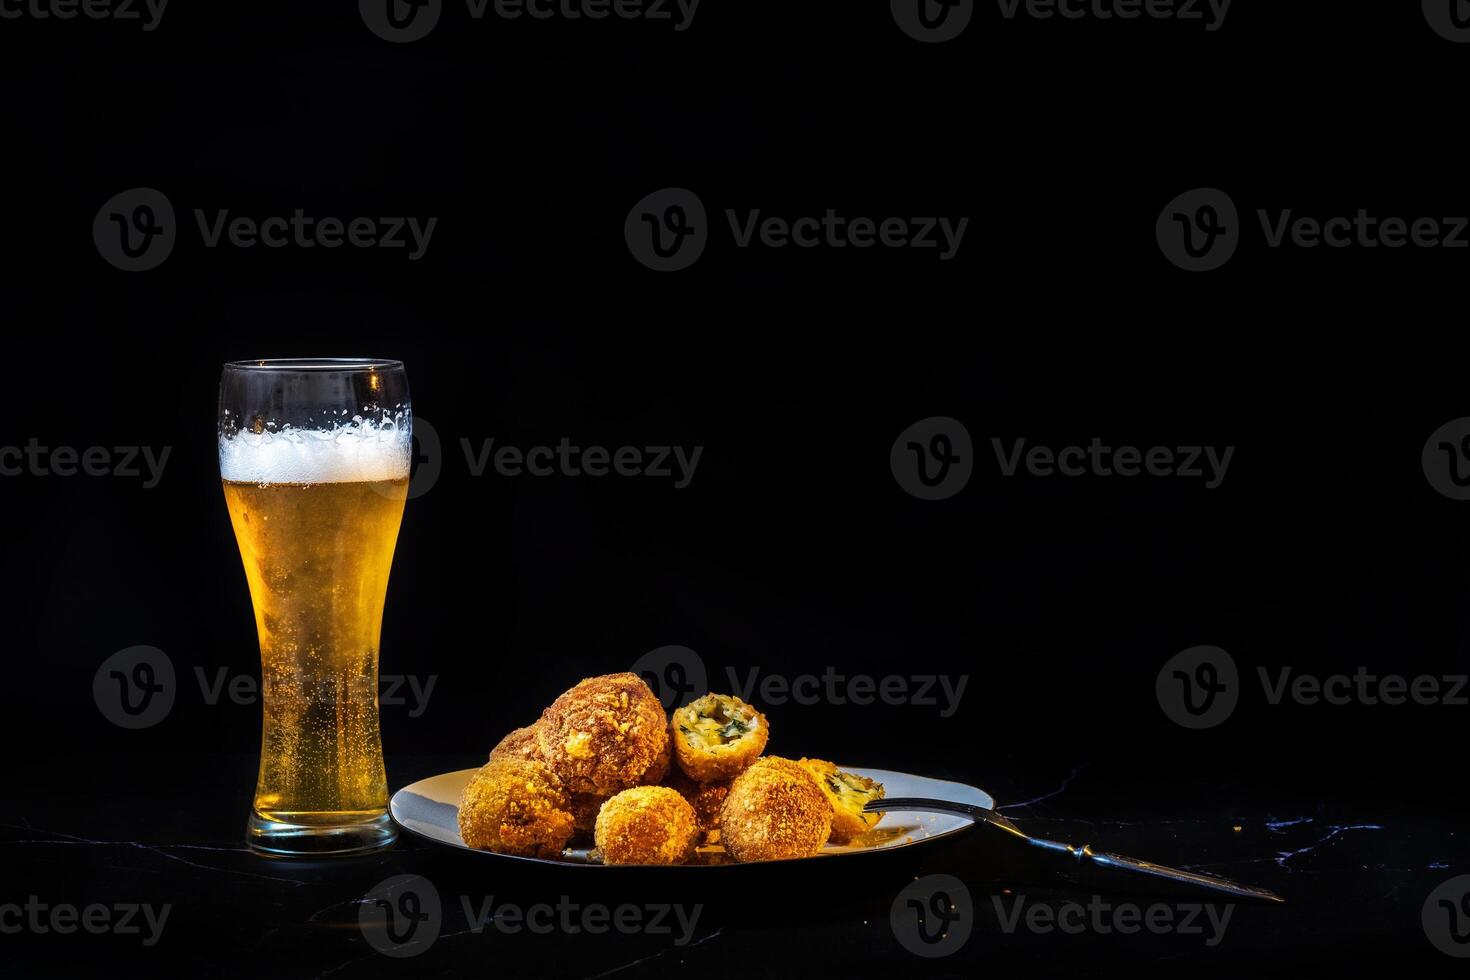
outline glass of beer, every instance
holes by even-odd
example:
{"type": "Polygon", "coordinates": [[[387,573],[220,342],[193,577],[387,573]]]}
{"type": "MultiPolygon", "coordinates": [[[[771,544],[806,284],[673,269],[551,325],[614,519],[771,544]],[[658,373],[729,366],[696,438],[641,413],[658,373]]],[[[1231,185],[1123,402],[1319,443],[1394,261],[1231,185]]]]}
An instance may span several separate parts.
{"type": "Polygon", "coordinates": [[[411,408],[405,370],[399,361],[366,359],[282,359],[226,363],[219,398],[218,445],[224,493],[252,598],[261,655],[263,722],[259,774],[247,830],[249,846],[271,855],[317,855],[359,852],[391,844],[397,834],[391,822],[378,716],[378,654],[387,583],[408,489],[411,460],[411,408]]]}

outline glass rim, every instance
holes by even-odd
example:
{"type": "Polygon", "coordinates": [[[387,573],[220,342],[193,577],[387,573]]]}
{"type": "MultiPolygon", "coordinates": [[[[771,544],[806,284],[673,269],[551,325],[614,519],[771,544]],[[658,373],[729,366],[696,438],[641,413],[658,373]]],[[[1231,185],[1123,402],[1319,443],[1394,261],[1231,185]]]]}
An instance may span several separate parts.
{"type": "Polygon", "coordinates": [[[373,370],[394,370],[403,368],[403,361],[395,359],[350,357],[344,358],[318,357],[314,358],[265,358],[230,361],[223,363],[224,370],[274,372],[351,372],[373,370]]]}

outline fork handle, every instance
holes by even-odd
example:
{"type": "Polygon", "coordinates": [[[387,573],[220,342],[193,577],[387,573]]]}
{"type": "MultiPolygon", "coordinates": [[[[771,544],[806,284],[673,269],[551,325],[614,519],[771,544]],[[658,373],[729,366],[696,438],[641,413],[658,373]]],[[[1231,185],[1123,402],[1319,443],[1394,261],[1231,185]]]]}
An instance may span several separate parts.
{"type": "Polygon", "coordinates": [[[1281,904],[1285,899],[1271,891],[1239,884],[1227,879],[1187,871],[1113,853],[1094,851],[1090,845],[1077,846],[1028,835],[1015,826],[1010,820],[990,809],[970,804],[942,800],[913,798],[888,798],[870,802],[864,809],[869,812],[896,810],[943,813],[964,816],[1002,831],[1030,845],[1050,852],[1069,856],[1078,862],[1103,869],[1147,875],[1239,897],[1281,904]]]}

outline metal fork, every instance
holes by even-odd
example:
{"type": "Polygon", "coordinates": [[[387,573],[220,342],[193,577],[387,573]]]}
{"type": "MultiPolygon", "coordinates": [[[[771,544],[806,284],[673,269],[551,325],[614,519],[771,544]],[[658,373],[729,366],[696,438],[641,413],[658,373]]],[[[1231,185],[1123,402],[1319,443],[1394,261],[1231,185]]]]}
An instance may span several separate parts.
{"type": "Polygon", "coordinates": [[[1090,845],[1077,846],[1028,835],[1013,824],[1009,819],[993,810],[975,805],[934,799],[912,798],[889,798],[870,802],[864,808],[866,812],[898,810],[941,813],[959,815],[1000,830],[1020,841],[1046,851],[1071,856],[1079,865],[1086,864],[1107,870],[1124,871],[1153,876],[1242,898],[1278,903],[1285,902],[1284,898],[1268,890],[1243,885],[1221,878],[1173,868],[1112,853],[1094,851],[1090,845]]]}

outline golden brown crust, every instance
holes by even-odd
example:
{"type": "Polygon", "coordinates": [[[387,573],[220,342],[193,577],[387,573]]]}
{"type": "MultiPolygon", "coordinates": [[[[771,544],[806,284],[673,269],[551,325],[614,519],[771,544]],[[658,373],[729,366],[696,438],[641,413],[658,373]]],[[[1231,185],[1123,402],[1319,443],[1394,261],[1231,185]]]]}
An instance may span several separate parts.
{"type": "Polygon", "coordinates": [[[539,753],[536,738],[537,723],[529,726],[515,729],[506,735],[491,751],[489,758],[493,760],[502,756],[511,756],[524,759],[538,759],[539,753]]]}
{"type": "Polygon", "coordinates": [[[673,738],[665,738],[664,743],[664,749],[638,780],[638,785],[658,785],[662,783],[670,772],[672,765],[673,738]]]}
{"type": "Polygon", "coordinates": [[[573,826],[569,795],[557,777],[542,763],[503,755],[489,762],[471,778],[462,795],[458,816],[460,835],[467,845],[506,854],[539,857],[557,857],[572,834],[573,826]]]}
{"type": "Polygon", "coordinates": [[[632,788],[619,793],[602,805],[595,822],[595,842],[604,864],[642,864],[665,865],[680,864],[692,858],[700,836],[693,807],[678,793],[666,787],[647,786],[632,788]]]}
{"type": "Polygon", "coordinates": [[[832,808],[809,771],[793,761],[777,757],[766,757],[756,761],[733,781],[721,811],[721,842],[733,858],[741,863],[805,857],[815,854],[827,839],[831,830],[832,808]]]}
{"type": "Polygon", "coordinates": [[[570,810],[574,818],[574,836],[590,838],[593,834],[597,815],[602,805],[610,797],[604,794],[582,793],[571,793],[570,810]]]}
{"type": "Polygon", "coordinates": [[[697,782],[714,782],[732,779],[759,757],[769,740],[769,723],[761,712],[736,697],[710,693],[673,712],[670,725],[675,763],[684,773],[697,782]],[[716,739],[713,745],[700,735],[702,729],[716,729],[733,720],[739,729],[727,742],[716,739]]]}
{"type": "Polygon", "coordinates": [[[707,783],[697,783],[675,767],[664,780],[664,785],[680,793],[694,808],[701,830],[705,833],[707,842],[717,839],[720,825],[720,811],[729,792],[731,782],[727,780],[707,783]]]}
{"type": "Polygon", "coordinates": [[[870,799],[883,799],[885,790],[882,784],[869,778],[839,770],[835,764],[825,760],[803,758],[797,763],[811,774],[834,810],[829,840],[834,843],[846,843],[875,827],[881,818],[882,813],[863,813],[862,808],[870,799]]]}
{"type": "Polygon", "coordinates": [[[537,726],[536,739],[540,755],[569,789],[575,792],[609,794],[635,785],[665,751],[668,735],[662,706],[644,681],[636,674],[626,672],[584,679],[556,699],[544,712],[537,726]]]}

